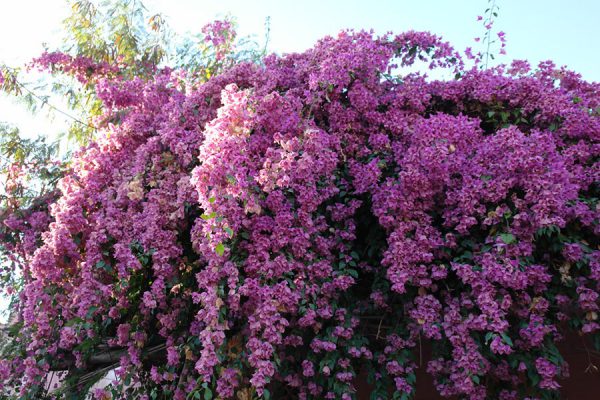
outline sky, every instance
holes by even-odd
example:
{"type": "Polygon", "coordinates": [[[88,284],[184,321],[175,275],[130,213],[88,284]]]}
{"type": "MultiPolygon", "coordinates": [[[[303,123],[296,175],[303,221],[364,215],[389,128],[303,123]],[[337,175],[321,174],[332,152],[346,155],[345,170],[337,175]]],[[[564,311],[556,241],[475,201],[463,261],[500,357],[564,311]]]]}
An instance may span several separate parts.
{"type": "MultiPolygon", "coordinates": [[[[212,19],[229,14],[237,18],[239,33],[243,35],[255,35],[259,41],[263,41],[266,18],[270,17],[271,32],[268,50],[279,53],[296,52],[309,48],[320,38],[326,35],[336,35],[341,29],[373,29],[379,33],[413,30],[427,30],[442,36],[460,50],[470,46],[477,48],[474,38],[482,35],[483,26],[475,20],[488,6],[488,0],[373,0],[369,1],[351,0],[219,0],[144,0],[149,11],[163,13],[171,27],[178,33],[195,32],[212,19]]],[[[600,81],[600,54],[598,50],[600,1],[592,0],[497,0],[500,9],[495,29],[505,31],[508,39],[507,56],[500,60],[506,62],[512,59],[527,59],[534,63],[550,59],[582,74],[586,80],[600,81]]],[[[0,63],[22,65],[41,53],[43,42],[55,49],[60,43],[60,23],[68,14],[69,8],[67,0],[0,0],[0,8],[3,17],[0,26],[0,63]]],[[[20,105],[15,105],[13,100],[0,95],[0,120],[19,126],[24,133],[33,135],[42,134],[55,135],[64,128],[64,118],[59,116],[49,122],[44,112],[34,117],[20,105]]]]}
{"type": "MultiPolygon", "coordinates": [[[[318,39],[326,35],[335,35],[342,29],[374,29],[378,34],[390,31],[397,33],[408,30],[426,30],[442,36],[460,50],[470,46],[477,48],[474,38],[483,34],[483,27],[475,20],[489,6],[487,0],[331,0],[144,0],[145,4],[151,13],[161,12],[176,33],[198,32],[202,26],[214,19],[229,14],[237,18],[239,35],[256,35],[257,40],[262,41],[265,33],[265,21],[269,16],[271,29],[268,50],[279,53],[298,52],[311,47],[318,39]]],[[[600,54],[598,43],[600,36],[600,0],[497,0],[500,10],[493,30],[504,31],[508,40],[507,53],[500,61],[508,62],[512,59],[528,59],[533,64],[550,59],[560,66],[566,65],[589,81],[600,81],[600,54]]],[[[66,0],[0,0],[0,62],[14,66],[26,63],[41,53],[44,42],[52,49],[59,46],[61,21],[68,15],[69,7],[66,0]]],[[[0,121],[18,126],[24,134],[34,136],[41,133],[54,138],[65,126],[64,118],[59,116],[50,121],[44,111],[35,117],[6,95],[0,95],[0,121]]]]}

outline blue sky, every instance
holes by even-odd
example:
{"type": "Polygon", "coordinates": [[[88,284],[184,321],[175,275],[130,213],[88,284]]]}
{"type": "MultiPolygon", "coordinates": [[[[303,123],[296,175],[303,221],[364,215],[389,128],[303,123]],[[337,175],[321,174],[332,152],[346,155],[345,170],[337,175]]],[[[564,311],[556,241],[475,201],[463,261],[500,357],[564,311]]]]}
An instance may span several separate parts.
{"type": "MultiPolygon", "coordinates": [[[[271,19],[271,36],[269,50],[279,53],[301,51],[309,47],[322,36],[335,34],[344,28],[373,29],[381,34],[387,31],[399,32],[410,29],[431,31],[442,36],[460,50],[468,46],[476,47],[473,38],[482,35],[482,26],[475,20],[488,6],[488,0],[373,0],[369,1],[353,0],[219,0],[144,0],[150,12],[163,12],[175,32],[198,32],[203,25],[216,17],[231,14],[237,18],[241,35],[256,35],[260,41],[264,35],[264,24],[267,17],[271,19]]],[[[508,55],[499,60],[506,62],[513,58],[528,59],[534,63],[549,59],[581,73],[587,80],[600,81],[600,54],[597,43],[600,36],[600,1],[588,0],[496,0],[501,9],[494,29],[506,32],[508,40],[508,55]]],[[[69,9],[66,0],[32,0],[10,1],[4,0],[2,5],[3,19],[0,29],[0,61],[14,65],[25,63],[42,51],[42,42],[49,43],[51,48],[59,44],[60,23],[68,14],[69,9]]],[[[0,121],[7,121],[21,127],[23,131],[34,135],[40,133],[54,135],[65,127],[60,117],[49,123],[44,114],[34,117],[8,99],[0,97],[0,121]]]]}
{"type": "MultiPolygon", "coordinates": [[[[175,32],[198,32],[201,27],[212,19],[229,14],[237,18],[240,35],[256,35],[259,40],[263,39],[265,19],[270,16],[271,28],[269,50],[280,53],[301,51],[312,46],[315,41],[326,35],[334,35],[344,28],[373,29],[377,32],[415,30],[427,30],[442,36],[460,50],[468,46],[477,48],[473,38],[482,35],[482,26],[475,20],[488,6],[488,0],[373,0],[369,1],[351,0],[210,0],[145,0],[146,7],[152,12],[162,12],[175,32]]],[[[600,81],[600,55],[598,43],[600,39],[600,1],[588,0],[496,0],[501,9],[494,29],[506,32],[508,41],[507,56],[500,59],[503,63],[513,59],[527,59],[534,63],[550,59],[582,74],[587,80],[600,81]]],[[[2,0],[2,22],[0,26],[0,63],[19,65],[40,54],[43,41],[55,48],[59,43],[60,22],[69,14],[66,0],[24,0],[16,1],[2,0]]],[[[65,128],[65,123],[59,116],[50,121],[44,113],[34,117],[6,96],[0,94],[0,121],[8,122],[20,127],[23,132],[30,135],[45,134],[52,137],[65,128]]]]}
{"type": "MultiPolygon", "coordinates": [[[[217,13],[230,13],[238,18],[241,34],[262,33],[265,18],[270,15],[272,31],[270,49],[278,52],[300,51],[309,47],[319,38],[328,34],[334,35],[343,28],[372,29],[382,33],[390,30],[396,32],[412,29],[430,31],[443,36],[459,49],[474,45],[473,38],[482,34],[482,28],[476,21],[476,16],[482,14],[488,4],[487,0],[376,0],[368,1],[354,0],[336,1],[318,0],[284,1],[279,0],[253,1],[225,0],[217,1],[183,0],[156,0],[147,2],[155,9],[162,10],[170,17],[171,25],[182,31],[191,30],[199,26],[198,22],[207,20],[217,13]]],[[[580,72],[589,80],[600,80],[600,56],[598,42],[600,35],[600,2],[589,0],[497,0],[500,10],[496,28],[507,32],[508,42],[508,58],[525,58],[535,61],[554,59],[558,65],[566,64],[573,69],[580,72]]]]}

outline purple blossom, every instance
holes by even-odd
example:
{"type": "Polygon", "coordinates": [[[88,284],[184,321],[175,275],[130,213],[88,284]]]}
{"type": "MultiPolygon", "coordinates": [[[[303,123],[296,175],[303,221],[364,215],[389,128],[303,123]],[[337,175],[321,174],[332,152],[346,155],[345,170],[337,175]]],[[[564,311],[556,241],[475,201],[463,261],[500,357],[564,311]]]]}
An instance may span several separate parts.
{"type": "MultiPolygon", "coordinates": [[[[336,38],[326,37],[305,53],[267,57],[262,65],[239,63],[199,85],[186,71],[159,69],[146,79],[116,73],[121,67],[50,52],[37,61],[42,67],[60,66],[65,73],[94,85],[105,114],[98,118],[102,135],[74,157],[47,210],[0,214],[0,227],[11,262],[24,270],[18,317],[25,357],[0,361],[0,384],[27,390],[49,373],[45,353],[84,365],[87,355],[74,348],[85,336],[127,349],[117,368],[118,377],[184,398],[200,384],[224,399],[238,397],[238,390],[252,389],[260,395],[282,384],[301,398],[349,398],[356,367],[368,360],[381,384],[412,394],[415,363],[410,360],[423,336],[448,350],[428,361],[427,368],[443,396],[482,399],[499,392],[502,399],[513,399],[526,383],[520,378],[532,362],[542,379],[536,389],[555,389],[568,368],[542,358],[548,341],[558,342],[560,320],[579,317],[583,334],[598,331],[600,253],[591,246],[599,232],[597,196],[592,195],[600,176],[598,165],[600,122],[592,111],[600,105],[598,85],[582,81],[578,75],[543,62],[533,71],[525,60],[487,70],[465,69],[461,55],[436,35],[411,31],[397,36],[345,31],[336,38]],[[430,81],[418,74],[397,76],[399,67],[419,62],[460,73],[455,81],[430,81]],[[165,344],[165,366],[143,355],[156,343],[165,344]],[[513,357],[527,361],[514,366],[513,357]],[[97,337],[107,330],[113,337],[97,337]]],[[[204,29],[206,42],[213,45],[217,62],[224,62],[236,34],[230,21],[217,21],[204,29]]],[[[23,170],[7,169],[14,186],[23,170]]]]}

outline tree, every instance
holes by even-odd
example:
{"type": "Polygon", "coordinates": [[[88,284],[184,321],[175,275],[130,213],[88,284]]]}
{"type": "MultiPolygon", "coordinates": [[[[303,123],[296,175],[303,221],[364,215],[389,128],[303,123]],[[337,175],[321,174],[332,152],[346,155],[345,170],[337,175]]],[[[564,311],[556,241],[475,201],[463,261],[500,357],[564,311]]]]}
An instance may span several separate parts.
{"type": "MultiPolygon", "coordinates": [[[[22,205],[3,214],[6,255],[23,248],[15,344],[0,363],[0,381],[26,399],[52,394],[44,386],[51,371],[68,371],[55,397],[83,396],[86,389],[108,369],[116,369],[117,382],[94,393],[97,398],[355,398],[354,378],[362,368],[368,372],[374,398],[406,399],[414,395],[416,346],[422,337],[433,342],[433,355],[426,365],[442,395],[472,398],[552,398],[567,368],[556,346],[565,325],[598,342],[599,239],[599,85],[585,82],[576,74],[544,62],[533,72],[524,60],[486,70],[465,67],[460,54],[434,34],[410,31],[396,36],[349,31],[323,39],[305,53],[282,56],[248,57],[234,50],[231,22],[219,20],[204,29],[208,62],[179,62],[176,69],[148,59],[137,41],[115,42],[116,50],[105,50],[82,33],[79,50],[89,45],[90,53],[46,53],[36,63],[82,81],[81,95],[93,98],[93,139],[71,158],[53,195],[27,215],[22,205]],[[432,81],[417,73],[400,75],[398,68],[418,62],[456,72],[454,81],[432,81]],[[119,47],[131,58],[122,63],[119,47]]],[[[94,15],[80,4],[73,15],[94,15]]]]}

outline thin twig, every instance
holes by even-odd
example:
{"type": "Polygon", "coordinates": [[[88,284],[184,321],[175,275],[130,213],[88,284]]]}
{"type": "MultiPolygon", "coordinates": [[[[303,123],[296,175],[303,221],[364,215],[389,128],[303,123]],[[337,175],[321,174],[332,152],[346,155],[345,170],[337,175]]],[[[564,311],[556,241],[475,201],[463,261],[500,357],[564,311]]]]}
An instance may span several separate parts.
{"type": "Polygon", "coordinates": [[[598,367],[593,363],[591,357],[591,353],[587,346],[586,341],[585,343],[585,338],[581,337],[581,340],[588,359],[588,365],[585,370],[584,372],[587,373],[591,372],[592,370],[597,371],[598,371],[598,367]]]}
{"type": "Polygon", "coordinates": [[[97,128],[85,122],[84,122],[68,113],[51,104],[45,99],[38,95],[28,88],[22,83],[16,79],[16,76],[13,81],[20,87],[37,99],[42,102],[42,105],[46,105],[50,108],[80,124],[88,127],[96,131],[97,128]]]}
{"type": "Polygon", "coordinates": [[[421,334],[419,331],[419,367],[422,367],[422,362],[423,358],[422,353],[422,347],[421,334]]]}
{"type": "Polygon", "coordinates": [[[380,338],[380,334],[382,326],[382,323],[386,315],[387,314],[385,314],[381,316],[378,326],[378,328],[376,336],[376,340],[378,340],[380,338]]]}
{"type": "MultiPolygon", "coordinates": [[[[486,56],[485,69],[487,69],[490,55],[491,39],[491,27],[487,30],[486,35],[487,45],[486,56]]],[[[488,25],[493,23],[493,15],[495,7],[496,1],[492,0],[491,5],[489,11],[489,16],[487,20],[488,25]]]]}

